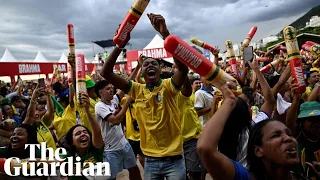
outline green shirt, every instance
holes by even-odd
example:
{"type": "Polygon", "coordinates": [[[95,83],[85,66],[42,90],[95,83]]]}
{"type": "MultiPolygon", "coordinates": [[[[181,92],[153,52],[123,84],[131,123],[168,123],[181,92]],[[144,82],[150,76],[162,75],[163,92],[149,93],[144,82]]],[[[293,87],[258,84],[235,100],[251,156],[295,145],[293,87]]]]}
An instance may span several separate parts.
{"type": "Polygon", "coordinates": [[[300,132],[299,136],[297,137],[298,145],[298,154],[300,158],[300,162],[299,164],[298,171],[300,174],[304,174],[305,176],[310,178],[314,176],[313,172],[312,171],[309,166],[304,163],[309,162],[311,163],[313,161],[320,162],[320,140],[319,140],[316,142],[312,142],[307,139],[306,138],[303,133],[304,132],[300,132]]]}
{"type": "MultiPolygon", "coordinates": [[[[96,164],[98,162],[103,162],[103,159],[104,147],[100,148],[102,149],[98,149],[94,147],[92,147],[90,152],[86,153],[87,154],[83,157],[81,157],[81,163],[83,164],[85,162],[90,162],[94,164],[96,164]]],[[[86,180],[88,179],[84,176],[79,177],[77,176],[71,176],[70,175],[69,180],[86,180]]],[[[89,167],[89,165],[86,166],[81,169],[85,169],[89,167]]],[[[75,173],[75,170],[74,171],[75,173]]]]}

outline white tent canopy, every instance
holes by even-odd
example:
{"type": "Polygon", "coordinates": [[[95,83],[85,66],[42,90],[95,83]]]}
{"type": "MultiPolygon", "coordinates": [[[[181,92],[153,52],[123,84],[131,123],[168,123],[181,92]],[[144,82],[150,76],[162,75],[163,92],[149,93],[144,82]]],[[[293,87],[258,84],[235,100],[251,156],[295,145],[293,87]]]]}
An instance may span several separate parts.
{"type": "Polygon", "coordinates": [[[39,51],[37,54],[37,55],[33,62],[49,62],[41,52],[39,51]]]}
{"type": "Polygon", "coordinates": [[[144,49],[148,49],[159,48],[163,48],[164,46],[164,40],[157,34],[156,34],[149,44],[147,46],[146,45],[144,49]]]}
{"type": "Polygon", "coordinates": [[[58,62],[61,63],[67,63],[68,61],[68,59],[66,55],[64,54],[66,53],[62,53],[62,54],[58,62]]]}
{"type": "Polygon", "coordinates": [[[3,62],[18,62],[7,48],[6,48],[4,53],[0,61],[3,62]]]}
{"type": "MultiPolygon", "coordinates": [[[[146,46],[142,49],[149,49],[164,48],[164,41],[157,33],[147,46],[146,46]]],[[[173,58],[164,58],[163,60],[173,64],[174,62],[173,58]]],[[[132,64],[132,68],[135,68],[137,65],[137,61],[133,61],[131,62],[132,64]]]]}
{"type": "MultiPolygon", "coordinates": [[[[149,49],[160,48],[164,48],[164,40],[157,34],[156,34],[149,44],[147,46],[146,45],[144,49],[149,49]]],[[[168,62],[173,64],[174,62],[173,58],[164,58],[163,60],[167,61],[168,62]]]]}

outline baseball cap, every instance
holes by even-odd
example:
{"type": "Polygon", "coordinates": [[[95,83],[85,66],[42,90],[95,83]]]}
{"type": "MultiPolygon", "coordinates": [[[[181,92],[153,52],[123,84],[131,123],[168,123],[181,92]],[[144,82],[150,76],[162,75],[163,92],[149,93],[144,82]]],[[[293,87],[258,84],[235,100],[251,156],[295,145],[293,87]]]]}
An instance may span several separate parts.
{"type": "Polygon", "coordinates": [[[315,101],[310,101],[303,103],[300,107],[300,114],[298,116],[299,120],[301,118],[304,118],[316,116],[320,116],[320,103],[315,101]]]}

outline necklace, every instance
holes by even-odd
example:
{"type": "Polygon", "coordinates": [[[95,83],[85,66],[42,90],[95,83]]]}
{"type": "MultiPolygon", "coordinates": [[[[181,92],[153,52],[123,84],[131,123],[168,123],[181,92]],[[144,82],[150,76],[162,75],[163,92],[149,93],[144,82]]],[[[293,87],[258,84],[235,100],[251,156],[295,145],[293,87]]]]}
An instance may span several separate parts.
{"type": "Polygon", "coordinates": [[[308,141],[316,143],[314,142],[318,142],[319,138],[319,134],[316,140],[312,140],[308,138],[305,134],[303,130],[301,130],[301,131],[304,136],[308,141]]]}

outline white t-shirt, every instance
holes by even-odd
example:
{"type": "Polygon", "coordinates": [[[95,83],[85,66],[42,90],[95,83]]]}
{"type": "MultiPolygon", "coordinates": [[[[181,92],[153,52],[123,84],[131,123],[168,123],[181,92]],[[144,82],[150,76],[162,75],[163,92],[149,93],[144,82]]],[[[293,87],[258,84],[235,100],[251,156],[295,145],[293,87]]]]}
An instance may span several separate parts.
{"type": "Polygon", "coordinates": [[[127,141],[122,130],[121,124],[117,125],[115,125],[105,120],[107,116],[113,115],[118,108],[119,110],[119,103],[120,101],[117,95],[114,95],[114,96],[111,102],[111,105],[108,105],[101,101],[98,102],[95,106],[96,119],[97,119],[100,126],[105,146],[104,150],[107,151],[113,151],[122,150],[125,146],[127,142],[127,141]]]}
{"type": "MultiPolygon", "coordinates": [[[[199,89],[199,90],[195,92],[195,103],[194,105],[195,109],[202,109],[207,107],[211,107],[213,100],[213,95],[214,91],[213,90],[211,94],[205,91],[206,90],[199,89]]],[[[208,113],[201,116],[199,118],[202,125],[204,127],[207,121],[211,118],[210,113],[209,111],[208,113]]]]}

